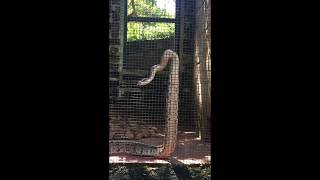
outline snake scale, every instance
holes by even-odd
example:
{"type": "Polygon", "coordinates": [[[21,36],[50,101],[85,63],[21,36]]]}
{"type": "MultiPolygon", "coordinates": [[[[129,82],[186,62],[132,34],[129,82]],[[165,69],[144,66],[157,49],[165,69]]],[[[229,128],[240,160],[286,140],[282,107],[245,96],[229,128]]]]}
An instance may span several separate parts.
{"type": "Polygon", "coordinates": [[[143,79],[136,84],[139,86],[144,86],[150,83],[154,78],[157,72],[163,71],[171,59],[171,64],[168,87],[167,104],[166,120],[165,135],[162,145],[156,146],[134,141],[126,140],[109,140],[109,154],[117,154],[122,153],[134,155],[144,156],[167,157],[171,155],[175,149],[176,145],[177,136],[178,120],[178,114],[179,80],[179,58],[176,52],[169,49],[164,51],[159,64],[152,66],[149,77],[143,79]]]}

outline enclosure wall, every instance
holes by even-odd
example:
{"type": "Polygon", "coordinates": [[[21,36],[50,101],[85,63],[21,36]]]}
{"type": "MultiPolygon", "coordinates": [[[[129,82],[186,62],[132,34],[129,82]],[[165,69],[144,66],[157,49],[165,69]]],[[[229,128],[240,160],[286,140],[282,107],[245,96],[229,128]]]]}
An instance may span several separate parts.
{"type": "Polygon", "coordinates": [[[203,139],[210,140],[211,134],[210,136],[211,128],[210,130],[211,114],[211,0],[200,0],[196,2],[196,14],[195,47],[195,82],[197,89],[197,104],[199,111],[198,111],[200,118],[201,136],[203,139]]]}

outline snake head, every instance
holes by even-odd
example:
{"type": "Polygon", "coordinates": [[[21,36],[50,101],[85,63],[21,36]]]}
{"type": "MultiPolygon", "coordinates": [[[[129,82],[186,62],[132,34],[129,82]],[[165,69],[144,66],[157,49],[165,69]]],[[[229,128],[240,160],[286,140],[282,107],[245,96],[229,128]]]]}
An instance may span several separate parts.
{"type": "Polygon", "coordinates": [[[161,67],[159,65],[155,65],[151,67],[151,72],[149,77],[147,78],[145,78],[141,80],[136,84],[139,86],[143,86],[148,84],[153,80],[156,73],[161,67]]]}
{"type": "Polygon", "coordinates": [[[137,86],[143,86],[149,83],[147,82],[148,78],[145,78],[141,80],[137,83],[137,86]]]}

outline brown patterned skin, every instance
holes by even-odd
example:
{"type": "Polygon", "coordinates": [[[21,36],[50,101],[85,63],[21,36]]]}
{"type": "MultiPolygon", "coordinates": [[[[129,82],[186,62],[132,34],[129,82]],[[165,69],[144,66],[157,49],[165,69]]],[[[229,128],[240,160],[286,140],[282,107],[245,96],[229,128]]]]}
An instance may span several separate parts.
{"type": "Polygon", "coordinates": [[[125,140],[109,140],[109,154],[127,153],[128,154],[144,156],[153,156],[161,158],[165,158],[170,156],[174,152],[176,145],[177,138],[178,116],[179,78],[179,59],[178,54],[171,50],[165,50],[161,58],[160,64],[152,66],[150,74],[148,78],[145,78],[138,82],[137,86],[144,86],[150,83],[154,78],[157,72],[162,71],[167,65],[170,59],[172,61],[171,65],[169,81],[168,89],[167,104],[167,112],[165,134],[164,141],[161,146],[154,146],[138,142],[125,140]]]}

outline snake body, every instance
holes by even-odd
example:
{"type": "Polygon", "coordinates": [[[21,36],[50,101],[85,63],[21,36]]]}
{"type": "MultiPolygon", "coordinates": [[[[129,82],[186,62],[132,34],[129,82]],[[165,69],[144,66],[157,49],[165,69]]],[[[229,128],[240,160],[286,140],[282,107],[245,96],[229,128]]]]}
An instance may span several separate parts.
{"type": "Polygon", "coordinates": [[[122,153],[134,155],[144,156],[167,157],[175,150],[177,137],[178,119],[178,108],[179,86],[179,58],[176,52],[169,50],[165,50],[161,58],[160,64],[152,66],[149,77],[145,78],[138,82],[137,86],[144,86],[150,83],[154,78],[157,72],[163,71],[167,65],[170,59],[172,61],[171,66],[169,78],[168,91],[167,101],[166,124],[164,141],[161,146],[156,146],[134,141],[122,140],[109,140],[109,154],[115,154],[122,153]]]}

